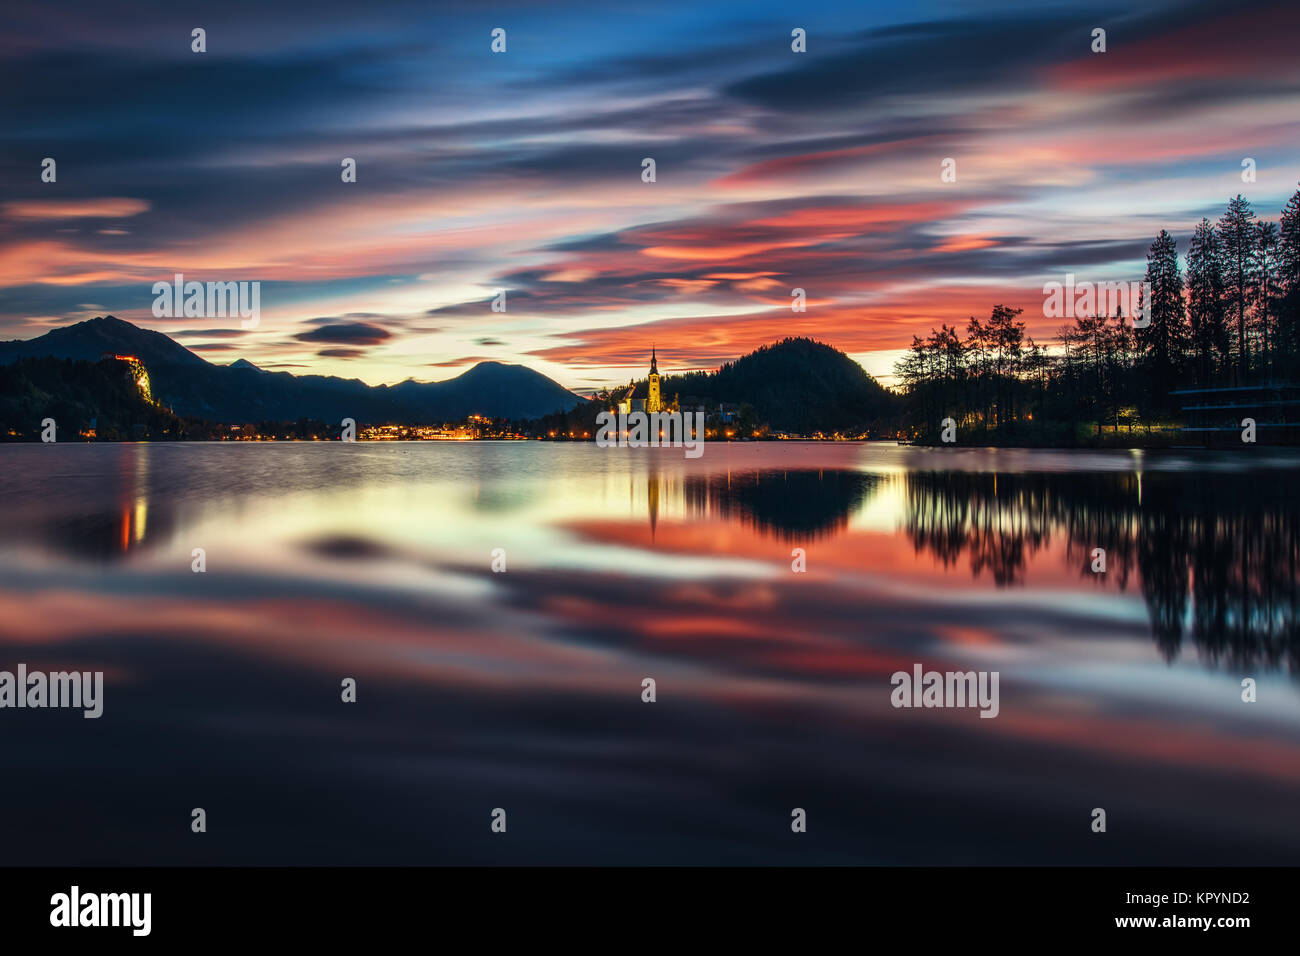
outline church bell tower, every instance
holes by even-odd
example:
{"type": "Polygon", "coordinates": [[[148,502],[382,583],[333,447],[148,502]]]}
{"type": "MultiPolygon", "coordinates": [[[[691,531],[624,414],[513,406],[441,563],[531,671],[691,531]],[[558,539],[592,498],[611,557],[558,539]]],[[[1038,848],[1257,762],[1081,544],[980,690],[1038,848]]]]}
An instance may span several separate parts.
{"type": "Polygon", "coordinates": [[[648,389],[645,409],[649,413],[661,412],[662,408],[660,389],[660,378],[657,367],[657,361],[654,347],[652,344],[652,358],[648,380],[648,389]]]}

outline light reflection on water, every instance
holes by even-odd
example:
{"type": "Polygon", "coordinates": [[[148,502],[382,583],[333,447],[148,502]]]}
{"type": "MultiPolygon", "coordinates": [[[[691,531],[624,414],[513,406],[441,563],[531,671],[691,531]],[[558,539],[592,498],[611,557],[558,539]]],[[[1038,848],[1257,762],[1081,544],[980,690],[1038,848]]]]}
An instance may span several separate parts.
{"type": "Polygon", "coordinates": [[[1282,452],[1133,454],[906,448],[890,445],[712,445],[695,461],[673,451],[524,443],[4,446],[0,491],[10,507],[0,538],[0,668],[105,669],[106,716],[97,722],[60,712],[2,711],[5,764],[29,784],[0,797],[6,818],[31,821],[9,848],[15,863],[861,862],[870,863],[1297,863],[1300,840],[1291,809],[1300,790],[1299,508],[1292,493],[1297,459],[1282,452]],[[973,711],[891,709],[889,674],[912,667],[1000,671],[1001,716],[981,721],[973,711]],[[222,838],[203,841],[187,832],[190,807],[204,806],[222,838]],[[487,815],[497,805],[510,812],[509,840],[492,840],[487,815]],[[1123,824],[1101,837],[1088,829],[1095,805],[1123,824]],[[788,832],[793,806],[809,809],[809,833],[788,832]],[[358,678],[359,702],[339,703],[339,680],[358,678]],[[1241,678],[1258,680],[1259,702],[1240,702],[1241,678]],[[644,676],[659,682],[655,705],[639,700],[644,676]],[[1107,574],[1090,572],[1092,549],[1106,549],[1107,574]],[[489,571],[492,549],[505,548],[508,572],[489,571]],[[191,573],[192,549],[206,550],[207,573],[191,573]],[[792,549],[805,549],[807,573],[791,573],[792,549]]]}

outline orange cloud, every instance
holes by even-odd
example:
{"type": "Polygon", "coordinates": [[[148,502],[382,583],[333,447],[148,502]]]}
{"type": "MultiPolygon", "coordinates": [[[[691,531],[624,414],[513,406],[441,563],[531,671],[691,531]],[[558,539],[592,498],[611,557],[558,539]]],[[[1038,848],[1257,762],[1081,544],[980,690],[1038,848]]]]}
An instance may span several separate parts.
{"type": "Polygon", "coordinates": [[[797,247],[806,244],[800,240],[795,241],[756,243],[716,246],[654,246],[641,249],[643,255],[659,258],[687,260],[734,260],[778,249],[797,247]]]}
{"type": "Polygon", "coordinates": [[[57,200],[38,200],[11,202],[4,205],[5,216],[20,219],[62,219],[95,217],[104,218],[120,218],[138,215],[149,210],[150,204],[143,200],[127,198],[107,198],[101,199],[57,200]]]}
{"type": "Polygon", "coordinates": [[[960,235],[947,238],[934,248],[935,252],[953,252],[970,251],[997,245],[997,240],[986,237],[974,235],[960,235]]]}

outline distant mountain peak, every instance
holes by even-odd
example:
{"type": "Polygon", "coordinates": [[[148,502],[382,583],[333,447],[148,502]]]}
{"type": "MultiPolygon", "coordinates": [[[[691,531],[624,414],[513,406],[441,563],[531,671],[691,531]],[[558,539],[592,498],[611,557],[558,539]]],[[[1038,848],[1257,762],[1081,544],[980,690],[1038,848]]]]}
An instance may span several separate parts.
{"type": "Polygon", "coordinates": [[[229,367],[235,369],[244,369],[258,371],[262,371],[260,368],[246,359],[240,358],[229,364],[229,367]]]}
{"type": "Polygon", "coordinates": [[[126,354],[137,357],[146,367],[161,365],[208,366],[205,360],[162,333],[140,328],[129,322],[109,314],[51,330],[33,339],[0,344],[0,364],[23,358],[49,357],[95,361],[104,353],[126,354]]]}
{"type": "Polygon", "coordinates": [[[469,375],[476,375],[522,369],[530,372],[534,371],[525,366],[493,360],[487,360],[478,362],[458,375],[457,378],[469,375]]]}

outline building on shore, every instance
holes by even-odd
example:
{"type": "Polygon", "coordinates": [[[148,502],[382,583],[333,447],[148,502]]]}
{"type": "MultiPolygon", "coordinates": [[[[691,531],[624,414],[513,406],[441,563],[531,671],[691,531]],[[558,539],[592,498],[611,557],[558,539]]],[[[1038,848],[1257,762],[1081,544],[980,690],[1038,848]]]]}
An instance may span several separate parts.
{"type": "Polygon", "coordinates": [[[1185,424],[1180,432],[1188,438],[1206,444],[1238,443],[1249,421],[1260,444],[1300,444],[1300,384],[1275,382],[1257,385],[1176,390],[1169,393],[1187,402],[1181,408],[1185,424]]]}

